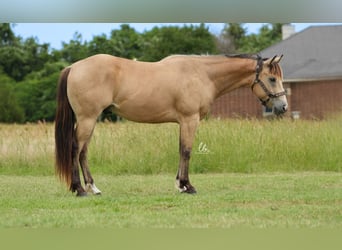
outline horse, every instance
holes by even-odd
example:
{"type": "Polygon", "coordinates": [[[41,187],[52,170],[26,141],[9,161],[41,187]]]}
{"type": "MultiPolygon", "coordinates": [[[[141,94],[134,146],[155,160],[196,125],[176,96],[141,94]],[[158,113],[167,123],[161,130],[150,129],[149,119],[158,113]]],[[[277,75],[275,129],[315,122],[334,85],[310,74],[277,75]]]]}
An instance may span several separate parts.
{"type": "Polygon", "coordinates": [[[55,122],[55,163],[56,175],[69,186],[70,190],[78,196],[85,196],[89,193],[94,194],[102,194],[96,186],[89,169],[87,158],[88,147],[97,119],[104,110],[110,110],[121,117],[132,121],[144,123],[162,123],[171,122],[179,124],[179,165],[176,177],[176,188],[183,193],[196,193],[195,187],[190,183],[189,174],[189,162],[196,130],[201,120],[207,115],[214,100],[219,97],[240,87],[249,87],[263,105],[273,109],[275,114],[280,115],[287,111],[288,105],[285,92],[282,84],[283,78],[282,70],[279,64],[282,56],[275,56],[271,58],[262,58],[258,54],[218,55],[172,55],[156,62],[144,62],[122,58],[104,54],[99,54],[78,61],[62,70],[60,76],[57,89],[57,104],[55,122]],[[84,180],[84,187],[82,186],[79,170],[79,164],[82,171],[84,180]]]}

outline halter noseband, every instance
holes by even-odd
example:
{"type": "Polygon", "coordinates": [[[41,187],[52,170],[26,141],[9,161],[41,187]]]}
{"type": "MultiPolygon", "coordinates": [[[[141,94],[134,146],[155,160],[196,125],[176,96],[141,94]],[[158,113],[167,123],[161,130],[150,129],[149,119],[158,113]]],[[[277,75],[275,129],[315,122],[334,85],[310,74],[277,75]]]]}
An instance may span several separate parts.
{"type": "Polygon", "coordinates": [[[262,100],[260,97],[259,99],[262,104],[262,105],[266,106],[266,105],[270,100],[271,99],[276,98],[281,96],[286,95],[286,92],[284,91],[276,93],[272,93],[272,92],[268,90],[266,86],[262,80],[260,80],[259,75],[262,70],[263,66],[263,59],[258,54],[257,56],[257,60],[256,73],[256,77],[251,87],[253,93],[253,90],[256,84],[260,84],[259,85],[263,90],[268,98],[266,100],[262,100]]]}

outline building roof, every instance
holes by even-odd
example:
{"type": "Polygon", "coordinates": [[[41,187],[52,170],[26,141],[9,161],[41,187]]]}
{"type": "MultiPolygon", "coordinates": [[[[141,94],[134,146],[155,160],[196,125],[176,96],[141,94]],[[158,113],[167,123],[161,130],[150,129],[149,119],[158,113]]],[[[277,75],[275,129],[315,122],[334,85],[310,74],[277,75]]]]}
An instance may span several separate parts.
{"type": "Polygon", "coordinates": [[[315,80],[338,79],[342,79],[342,25],[336,25],[334,26],[312,26],[302,31],[297,33],[282,41],[264,50],[260,54],[264,57],[271,57],[282,54],[285,55],[280,63],[282,67],[284,76],[284,81],[306,81],[315,80]]]}

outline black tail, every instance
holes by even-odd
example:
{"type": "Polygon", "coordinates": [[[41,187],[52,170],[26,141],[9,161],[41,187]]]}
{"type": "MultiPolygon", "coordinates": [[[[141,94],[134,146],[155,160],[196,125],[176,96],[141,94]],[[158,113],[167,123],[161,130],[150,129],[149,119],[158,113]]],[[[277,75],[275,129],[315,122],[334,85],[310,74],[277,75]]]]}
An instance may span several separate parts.
{"type": "Polygon", "coordinates": [[[76,123],[75,115],[72,109],[68,100],[67,91],[67,81],[69,73],[71,68],[69,67],[64,69],[61,73],[57,89],[57,105],[55,123],[55,163],[56,173],[60,178],[62,180],[66,182],[69,187],[71,183],[72,171],[73,156],[75,153],[75,148],[74,143],[76,142],[75,129],[75,121],[76,123]]]}

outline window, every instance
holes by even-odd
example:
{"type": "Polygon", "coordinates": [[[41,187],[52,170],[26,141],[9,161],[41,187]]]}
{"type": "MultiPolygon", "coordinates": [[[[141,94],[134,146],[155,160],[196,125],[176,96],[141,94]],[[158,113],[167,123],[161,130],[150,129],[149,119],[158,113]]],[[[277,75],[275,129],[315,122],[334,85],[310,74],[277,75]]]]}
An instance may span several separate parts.
{"type": "Polygon", "coordinates": [[[267,108],[269,107],[262,106],[263,117],[266,118],[270,118],[274,116],[273,109],[271,108],[267,108]]]}

